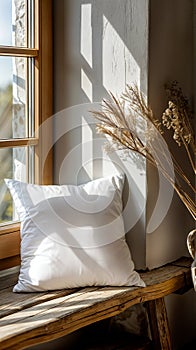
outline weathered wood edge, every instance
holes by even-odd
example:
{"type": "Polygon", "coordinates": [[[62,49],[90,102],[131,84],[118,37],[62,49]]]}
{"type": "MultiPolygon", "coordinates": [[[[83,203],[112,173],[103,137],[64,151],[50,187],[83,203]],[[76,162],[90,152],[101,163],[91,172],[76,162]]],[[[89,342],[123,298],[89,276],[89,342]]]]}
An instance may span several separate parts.
{"type": "Polygon", "coordinates": [[[150,325],[151,333],[153,341],[154,347],[155,349],[172,350],[172,344],[171,337],[168,320],[166,307],[165,304],[164,298],[160,298],[158,299],[152,300],[147,303],[148,316],[150,325]]]}
{"type": "MultiPolygon", "coordinates": [[[[186,284],[189,280],[190,271],[189,267],[181,269],[180,267],[181,272],[172,278],[163,282],[143,288],[136,288],[130,291],[126,291],[119,296],[115,296],[107,300],[96,303],[86,308],[64,317],[57,319],[51,320],[51,322],[46,321],[46,324],[34,329],[25,332],[25,336],[22,334],[15,336],[13,341],[9,340],[4,342],[3,349],[19,349],[25,348],[31,345],[51,340],[70,333],[80,328],[103,319],[116,315],[131,306],[137,303],[156,299],[174,292],[186,284]]],[[[191,287],[190,283],[189,287],[191,287]]]]}
{"type": "Polygon", "coordinates": [[[12,314],[40,304],[51,300],[54,300],[63,296],[71,295],[75,293],[78,289],[69,289],[64,290],[60,290],[52,292],[44,292],[37,294],[39,293],[22,294],[24,293],[18,294],[14,294],[10,291],[10,295],[12,293],[13,298],[17,296],[17,300],[16,302],[9,305],[6,304],[6,298],[4,297],[4,293],[6,296],[6,292],[0,294],[0,297],[5,304],[4,305],[0,305],[0,319],[6,316],[8,316],[12,314]]]}

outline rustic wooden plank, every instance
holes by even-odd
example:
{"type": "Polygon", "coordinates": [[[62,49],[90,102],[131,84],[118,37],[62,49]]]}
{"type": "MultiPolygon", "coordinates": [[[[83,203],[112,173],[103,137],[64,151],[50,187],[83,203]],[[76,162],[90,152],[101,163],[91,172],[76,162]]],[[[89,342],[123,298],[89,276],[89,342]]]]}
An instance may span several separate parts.
{"type": "Polygon", "coordinates": [[[150,301],[147,303],[149,320],[150,321],[150,325],[154,347],[157,350],[172,350],[171,338],[170,333],[167,315],[166,308],[164,300],[164,298],[160,298],[155,300],[150,301]]]}
{"type": "Polygon", "coordinates": [[[93,289],[94,288],[84,289],[69,296],[62,297],[46,302],[40,304],[1,319],[0,326],[1,326],[0,333],[1,342],[2,349],[11,349],[15,346],[21,347],[56,338],[69,333],[86,325],[115,315],[123,311],[127,308],[137,303],[151,300],[162,297],[182,287],[186,281],[185,275],[190,272],[188,268],[183,268],[176,266],[167,266],[167,267],[151,271],[145,273],[147,283],[149,283],[146,288],[122,287],[113,287],[93,289]]]}
{"type": "Polygon", "coordinates": [[[44,302],[53,299],[63,296],[71,294],[78,290],[78,288],[58,290],[56,291],[51,291],[32,293],[13,293],[13,286],[17,283],[18,277],[18,272],[9,275],[0,277],[0,318],[16,312],[27,308],[44,302]]]}
{"type": "Polygon", "coordinates": [[[72,319],[72,313],[74,313],[79,324],[77,324],[77,329],[83,327],[82,321],[81,323],[79,309],[85,309],[92,303],[93,293],[94,289],[90,288],[75,293],[71,296],[63,297],[40,304],[21,312],[15,313],[9,316],[2,318],[0,322],[0,340],[1,338],[0,347],[2,349],[20,349],[24,340],[25,346],[32,344],[36,344],[40,336],[42,341],[51,340],[64,334],[70,332],[64,332],[63,327],[64,326],[72,331],[69,325],[69,317],[68,317],[66,325],[64,321],[70,314],[72,319]],[[86,299],[83,298],[85,294],[86,299]]]}
{"type": "MultiPolygon", "coordinates": [[[[98,300],[101,301],[106,298],[105,294],[105,290],[101,289],[98,287],[92,288],[84,288],[71,294],[59,297],[60,298],[53,299],[40,304],[37,304],[33,306],[23,310],[15,313],[6,317],[3,317],[0,321],[0,325],[1,327],[8,324],[14,324],[22,322],[31,317],[32,322],[34,315],[37,321],[41,317],[42,320],[47,315],[47,320],[53,319],[53,316],[60,318],[67,315],[75,313],[81,309],[86,308],[94,304],[94,302],[98,300]]],[[[111,289],[107,291],[107,298],[110,298],[111,296],[116,294],[116,290],[111,289]]]]}
{"type": "Polygon", "coordinates": [[[187,267],[191,267],[192,262],[192,258],[188,257],[182,257],[177,260],[172,262],[171,261],[171,265],[176,266],[187,267]]]}
{"type": "MultiPolygon", "coordinates": [[[[10,315],[2,318],[0,321],[0,349],[21,349],[34,344],[51,340],[70,333],[78,329],[87,325],[118,314],[134,304],[159,298],[176,291],[189,282],[190,268],[186,267],[176,266],[171,264],[164,267],[150,271],[141,274],[147,285],[146,288],[126,287],[84,288],[68,295],[61,295],[67,291],[43,293],[13,294],[10,290],[4,291],[8,294],[6,298],[9,303],[10,315]],[[22,310],[17,312],[15,310],[22,310]]],[[[0,311],[3,313],[5,308],[0,311]]]]}
{"type": "MultiPolygon", "coordinates": [[[[53,299],[70,294],[74,292],[74,290],[63,290],[54,292],[38,293],[32,293],[12,294],[12,287],[0,292],[0,317],[7,315],[14,312],[18,310],[26,309],[26,308],[48,300],[53,299]]],[[[159,275],[161,275],[153,272],[148,272],[144,279],[149,287],[152,283],[158,283],[157,280],[159,281],[160,289],[162,288],[161,284],[162,280],[159,275]],[[152,273],[156,276],[153,280],[152,273]]],[[[175,268],[175,273],[177,273],[177,282],[181,284],[178,274],[183,272],[180,267],[175,268]]],[[[15,281],[12,275],[8,280],[15,281]]],[[[173,277],[173,282],[170,281],[176,288],[173,277]]],[[[158,291],[158,287],[157,285],[155,292],[156,294],[158,291]]],[[[184,280],[184,276],[182,273],[181,279],[184,280]]],[[[166,279],[166,275],[164,273],[164,280],[166,279]]],[[[148,292],[152,294],[152,289],[148,292]]],[[[174,268],[171,269],[174,270],[174,268]]],[[[168,274],[168,269],[167,272],[168,274]]],[[[180,289],[180,284],[179,287],[180,289]]],[[[142,294],[141,297],[142,299],[142,294]]]]}
{"type": "Polygon", "coordinates": [[[154,271],[148,272],[141,275],[147,286],[145,290],[144,301],[142,297],[140,302],[145,301],[149,292],[151,299],[155,299],[172,293],[180,289],[186,285],[188,288],[192,287],[192,282],[190,278],[190,268],[183,268],[176,266],[171,266],[169,265],[154,271]]]}
{"type": "Polygon", "coordinates": [[[170,264],[169,264],[162,267],[151,270],[152,271],[144,272],[140,273],[141,276],[145,281],[148,285],[155,284],[166,280],[176,276],[180,273],[181,275],[184,271],[186,273],[191,265],[190,263],[190,266],[181,266],[170,264]]]}
{"type": "Polygon", "coordinates": [[[25,293],[13,294],[12,289],[12,288],[9,289],[1,292],[0,295],[0,319],[3,317],[7,316],[21,310],[23,310],[35,305],[64,296],[72,294],[79,289],[72,289],[53,291],[49,292],[37,293],[25,293]]]}
{"type": "Polygon", "coordinates": [[[3,259],[0,260],[0,271],[11,268],[15,266],[19,266],[21,261],[20,259],[20,255],[15,255],[17,256],[14,256],[3,259]]]}
{"type": "Polygon", "coordinates": [[[10,257],[19,255],[20,249],[20,233],[17,231],[16,231],[8,234],[7,233],[3,234],[0,235],[0,259],[4,259],[10,257]]]}
{"type": "Polygon", "coordinates": [[[17,283],[18,277],[18,272],[14,272],[16,273],[7,274],[9,275],[4,275],[0,277],[0,292],[5,289],[12,287],[17,283]]]}
{"type": "MultiPolygon", "coordinates": [[[[141,276],[144,280],[147,286],[151,284],[151,278],[153,282],[153,283],[157,284],[161,282],[169,279],[171,283],[176,290],[174,290],[170,293],[176,292],[182,294],[192,287],[193,285],[190,271],[192,262],[192,259],[187,257],[183,257],[171,263],[159,268],[151,270],[152,274],[148,273],[141,274],[141,276]],[[180,272],[182,280],[184,279],[184,283],[180,286],[179,287],[175,286],[175,283],[179,283],[180,281],[175,281],[175,277],[179,274],[177,273],[180,272]]],[[[166,291],[165,290],[166,294],[164,295],[168,295],[166,291]]]]}

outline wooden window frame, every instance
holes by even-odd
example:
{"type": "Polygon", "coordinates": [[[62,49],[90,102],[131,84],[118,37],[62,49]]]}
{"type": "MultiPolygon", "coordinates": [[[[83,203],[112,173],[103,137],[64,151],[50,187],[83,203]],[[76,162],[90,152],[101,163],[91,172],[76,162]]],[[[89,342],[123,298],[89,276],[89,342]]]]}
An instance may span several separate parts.
{"type": "MultiPolygon", "coordinates": [[[[53,92],[52,87],[53,83],[52,74],[52,58],[53,54],[52,45],[52,0],[35,0],[35,48],[24,48],[0,46],[0,56],[11,56],[34,57],[35,61],[35,129],[38,129],[41,124],[52,116],[53,110],[53,92]]],[[[35,183],[44,184],[51,184],[53,177],[52,164],[53,166],[52,155],[52,148],[49,153],[46,160],[44,160],[44,165],[42,155],[43,149],[49,149],[51,144],[52,136],[52,121],[47,124],[47,136],[42,134],[43,133],[42,129],[34,138],[31,138],[0,140],[0,148],[31,145],[35,146],[35,183]]],[[[20,264],[20,224],[11,223],[0,227],[0,270],[12,267],[20,264]]]]}

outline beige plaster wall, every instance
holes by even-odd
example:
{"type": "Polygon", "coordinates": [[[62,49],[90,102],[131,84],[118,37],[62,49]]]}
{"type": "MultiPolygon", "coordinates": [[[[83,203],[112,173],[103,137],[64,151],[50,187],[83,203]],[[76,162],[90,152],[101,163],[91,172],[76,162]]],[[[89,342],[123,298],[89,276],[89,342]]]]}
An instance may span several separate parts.
{"type": "MultiPolygon", "coordinates": [[[[86,1],[76,0],[69,1],[57,0],[54,5],[54,98],[55,112],[60,112],[68,107],[91,101],[98,101],[107,94],[108,88],[116,93],[120,92],[126,82],[130,82],[136,78],[144,92],[148,95],[149,102],[159,119],[165,106],[165,96],[163,88],[164,83],[169,80],[178,80],[187,96],[195,103],[193,97],[196,86],[193,64],[195,57],[195,40],[193,36],[193,17],[195,0],[151,0],[149,18],[148,14],[148,2],[144,0],[136,0],[132,2],[125,0],[86,1]],[[81,17],[81,5],[93,4],[92,21],[87,23],[87,29],[83,33],[83,38],[86,43],[92,41],[92,53],[89,52],[87,46],[81,47],[81,26],[85,24],[81,17]]],[[[193,222],[176,195],[162,222],[158,222],[156,214],[154,223],[159,224],[150,233],[144,234],[154,209],[159,189],[156,174],[148,167],[148,185],[146,189],[144,182],[143,192],[147,204],[146,213],[142,212],[142,218],[134,233],[135,236],[130,236],[134,258],[139,266],[155,267],[183,255],[188,255],[186,244],[186,236],[193,226],[193,222]],[[137,232],[142,232],[139,240],[135,239],[137,232]]],[[[173,341],[175,350],[179,348],[195,337],[196,309],[196,300],[194,291],[182,296],[173,296],[166,298],[167,306],[173,341]]],[[[75,131],[57,141],[55,152],[55,182],[59,183],[59,173],[67,151],[76,146],[81,135],[79,131],[75,131]]],[[[71,181],[72,166],[80,162],[80,153],[73,160],[72,164],[64,164],[62,181],[71,181]]],[[[164,194],[161,198],[163,210],[167,208],[168,194],[167,184],[163,184],[164,194]]],[[[89,8],[87,5],[85,13],[89,21],[89,8]]],[[[100,163],[95,171],[100,174],[100,163]]]]}
{"type": "MultiPolygon", "coordinates": [[[[151,0],[149,46],[149,84],[148,95],[150,104],[157,117],[160,118],[166,106],[165,92],[163,87],[168,81],[177,80],[181,85],[185,95],[189,98],[193,105],[193,88],[194,84],[193,73],[193,0],[167,0],[163,1],[151,0]]],[[[181,202],[175,194],[170,208],[167,208],[168,198],[172,188],[165,182],[157,215],[158,215],[160,210],[160,205],[168,210],[162,222],[151,233],[146,235],[147,249],[147,266],[152,267],[160,265],[166,261],[170,261],[182,255],[188,254],[186,244],[186,239],[188,232],[194,227],[194,222],[181,202]]],[[[155,172],[149,166],[148,175],[147,221],[148,223],[155,206],[159,185],[155,186],[157,180],[155,172]]],[[[183,166],[186,172],[190,174],[189,165],[186,157],[182,150],[176,147],[171,137],[167,137],[172,151],[176,158],[183,166]]]]}
{"type": "Polygon", "coordinates": [[[148,69],[148,0],[122,0],[101,0],[97,1],[93,0],[86,1],[80,0],[54,1],[55,26],[54,31],[54,57],[55,61],[54,72],[54,98],[55,112],[59,112],[60,118],[55,118],[54,125],[55,136],[58,140],[55,146],[55,154],[54,167],[56,183],[82,183],[97,177],[106,176],[119,170],[126,173],[129,186],[126,187],[125,196],[126,207],[124,211],[125,227],[127,234],[127,239],[137,268],[145,268],[145,259],[146,249],[145,237],[146,215],[145,211],[146,199],[146,190],[145,161],[141,159],[134,161],[125,161],[114,153],[106,155],[102,147],[106,140],[100,141],[95,130],[95,120],[86,115],[87,110],[98,109],[92,103],[101,101],[111,91],[116,95],[123,92],[127,83],[137,82],[145,94],[147,94],[148,69]],[[88,123],[89,129],[83,130],[84,123],[88,123]],[[63,127],[65,128],[64,136],[59,137],[63,127]]]}

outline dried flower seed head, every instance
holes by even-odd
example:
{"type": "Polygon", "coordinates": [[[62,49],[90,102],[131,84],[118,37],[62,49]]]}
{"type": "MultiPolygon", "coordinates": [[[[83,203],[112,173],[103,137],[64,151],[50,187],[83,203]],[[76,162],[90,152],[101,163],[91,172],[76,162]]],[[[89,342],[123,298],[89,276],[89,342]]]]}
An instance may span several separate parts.
{"type": "Polygon", "coordinates": [[[186,135],[185,134],[184,139],[187,144],[191,144],[190,143],[192,139],[192,135],[190,134],[186,135]]]}
{"type": "Polygon", "coordinates": [[[171,127],[171,119],[169,114],[165,112],[164,112],[162,116],[162,122],[164,126],[168,129],[172,128],[171,127]]]}

